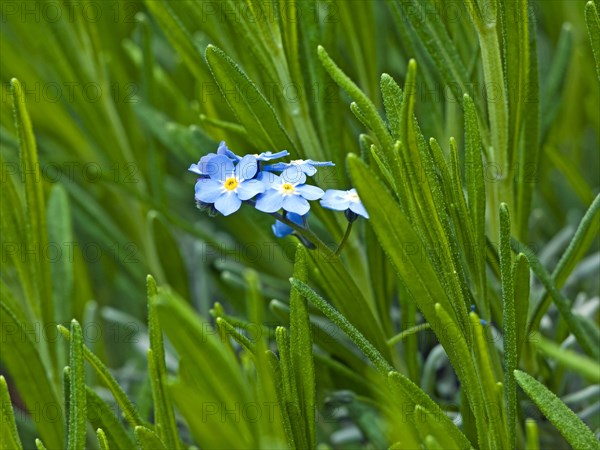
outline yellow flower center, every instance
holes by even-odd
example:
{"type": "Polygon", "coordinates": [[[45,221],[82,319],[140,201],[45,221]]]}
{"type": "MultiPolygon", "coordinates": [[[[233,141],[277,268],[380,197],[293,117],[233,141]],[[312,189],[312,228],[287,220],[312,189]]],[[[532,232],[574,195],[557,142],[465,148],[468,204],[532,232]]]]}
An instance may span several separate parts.
{"type": "Polygon", "coordinates": [[[292,194],[294,191],[294,186],[290,183],[284,183],[281,187],[282,190],[284,194],[292,194]]]}
{"type": "Polygon", "coordinates": [[[346,198],[352,202],[359,202],[360,200],[358,194],[354,193],[349,193],[346,198]]]}
{"type": "Polygon", "coordinates": [[[230,177],[224,182],[224,186],[226,190],[232,191],[236,189],[238,187],[239,183],[235,177],[230,177]]]}

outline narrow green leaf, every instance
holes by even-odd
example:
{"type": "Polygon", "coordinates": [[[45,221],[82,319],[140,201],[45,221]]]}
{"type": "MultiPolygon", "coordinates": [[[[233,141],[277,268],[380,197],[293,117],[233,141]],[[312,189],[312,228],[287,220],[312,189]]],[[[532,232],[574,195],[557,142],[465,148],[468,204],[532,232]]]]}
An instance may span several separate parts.
{"type": "Polygon", "coordinates": [[[409,398],[416,406],[419,405],[426,411],[426,417],[434,417],[441,427],[452,439],[456,443],[452,448],[471,449],[472,445],[465,436],[442,410],[437,403],[433,400],[415,384],[406,377],[395,371],[391,371],[388,375],[388,381],[391,385],[396,387],[403,395],[404,400],[403,405],[405,408],[411,405],[404,403],[409,398]]]}
{"type": "MultiPolygon", "coordinates": [[[[296,379],[297,393],[302,417],[305,423],[305,429],[307,433],[306,440],[311,449],[316,447],[316,436],[315,421],[316,403],[315,394],[316,390],[312,343],[312,336],[307,301],[297,290],[292,289],[290,295],[290,347],[291,369],[296,379]]],[[[295,254],[294,278],[306,282],[308,277],[307,258],[305,247],[299,244],[295,254]]]]}
{"type": "Polygon", "coordinates": [[[279,364],[281,371],[281,377],[285,401],[283,407],[291,426],[292,436],[288,436],[288,442],[293,442],[299,448],[305,448],[307,441],[306,430],[304,426],[304,422],[300,416],[300,410],[301,406],[299,402],[297,384],[293,370],[290,352],[290,344],[287,332],[284,327],[276,327],[276,337],[277,347],[279,351],[279,364]]]}
{"type": "Polygon", "coordinates": [[[256,350],[254,344],[245,336],[235,329],[235,327],[231,324],[223,317],[217,317],[216,322],[217,326],[222,329],[222,335],[225,336],[232,337],[239,344],[252,356],[256,356],[256,350]]]}
{"type": "Polygon", "coordinates": [[[122,420],[115,415],[115,408],[107,403],[92,389],[86,386],[87,419],[94,428],[105,430],[106,437],[111,447],[115,449],[129,449],[134,448],[135,444],[133,439],[124,427],[122,420]]]}
{"type": "Polygon", "coordinates": [[[83,336],[81,326],[74,318],[71,322],[70,358],[69,356],[70,371],[69,380],[70,378],[69,416],[69,424],[67,446],[68,450],[77,450],[85,447],[86,433],[86,403],[85,374],[83,350],[83,336]]]}
{"type": "MultiPolygon", "coordinates": [[[[20,158],[20,163],[25,186],[27,228],[27,244],[33,247],[43,249],[48,247],[48,234],[46,222],[46,210],[42,176],[38,160],[37,149],[30,118],[26,106],[25,97],[20,82],[13,77],[11,84],[13,99],[13,109],[15,125],[19,136],[20,158]]],[[[38,257],[32,268],[33,282],[37,292],[37,297],[34,309],[44,323],[54,323],[54,314],[52,298],[50,295],[52,287],[49,268],[45,258],[38,257]]],[[[53,346],[50,346],[50,354],[54,355],[55,351],[53,346]]]]}
{"type": "MultiPolygon", "coordinates": [[[[528,39],[529,55],[524,67],[525,73],[524,86],[521,100],[523,119],[523,136],[522,145],[517,148],[518,154],[516,160],[518,166],[516,188],[516,211],[515,216],[516,234],[522,242],[527,240],[532,199],[538,172],[538,164],[540,149],[540,93],[538,68],[537,33],[535,18],[527,12],[527,0],[520,4],[529,20],[529,29],[527,35],[528,39]]],[[[518,145],[519,135],[515,135],[515,145],[518,145]]],[[[525,42],[520,42],[523,47],[525,42]]],[[[521,32],[525,30],[520,27],[521,32]]]]}
{"type": "Polygon", "coordinates": [[[291,421],[286,409],[286,404],[287,398],[280,361],[272,351],[268,350],[266,353],[268,362],[272,372],[275,384],[278,402],[281,413],[283,426],[288,445],[290,449],[295,450],[296,448],[291,421]]]}
{"type": "Polygon", "coordinates": [[[514,374],[517,382],[526,393],[534,402],[542,412],[554,425],[571,445],[575,449],[596,449],[600,448],[600,444],[591,430],[579,419],[575,413],[571,410],[553,393],[542,384],[526,373],[515,369],[514,374]]]}
{"type": "Polygon", "coordinates": [[[318,56],[325,69],[336,83],[349,94],[363,113],[369,129],[373,132],[374,136],[378,140],[381,151],[380,158],[390,167],[397,168],[394,164],[393,149],[394,145],[386,126],[373,103],[360,89],[336,64],[329,56],[323,47],[319,45],[318,50],[318,56]]]}
{"type": "Polygon", "coordinates": [[[110,450],[110,449],[106,435],[102,429],[98,428],[96,431],[98,441],[100,449],[101,450],[110,450]]]}
{"type": "MultiPolygon", "coordinates": [[[[111,374],[109,370],[94,353],[93,353],[84,344],[83,349],[83,354],[88,362],[95,370],[99,376],[109,389],[122,410],[126,420],[133,426],[135,426],[143,424],[137,409],[111,374]]],[[[71,340],[71,333],[64,327],[58,324],[57,328],[66,339],[71,340]]]]}
{"type": "Polygon", "coordinates": [[[402,95],[403,96],[402,90],[392,77],[385,73],[381,75],[380,86],[385,108],[386,114],[388,121],[388,126],[393,139],[397,140],[401,140],[401,116],[402,95]]]}
{"type": "Polygon", "coordinates": [[[153,395],[155,422],[158,434],[161,439],[169,449],[177,450],[180,446],[179,445],[178,433],[172,403],[168,392],[165,388],[167,377],[167,373],[162,330],[160,326],[160,320],[156,308],[156,304],[157,288],[156,283],[152,276],[148,274],[147,279],[148,324],[148,331],[150,343],[150,348],[148,351],[148,360],[151,386],[153,395]]]}
{"type": "Polygon", "coordinates": [[[589,322],[583,320],[584,318],[573,313],[571,309],[571,302],[559,291],[550,275],[540,262],[531,249],[513,238],[512,244],[514,249],[523,252],[528,260],[532,270],[537,277],[549,293],[559,312],[582,348],[587,354],[596,359],[600,358],[600,347],[597,346],[599,336],[598,327],[594,325],[590,326],[585,325],[589,322]]]}
{"type": "Polygon", "coordinates": [[[168,39],[181,56],[189,70],[199,79],[203,79],[203,74],[199,69],[198,61],[201,56],[194,46],[192,37],[182,24],[180,19],[173,10],[168,1],[158,1],[148,0],[145,4],[152,15],[161,25],[161,27],[168,39]]]}
{"type": "Polygon", "coordinates": [[[303,282],[294,278],[290,278],[290,282],[294,288],[313,304],[330,320],[346,333],[378,370],[385,374],[394,369],[383,357],[379,351],[341,314],[330,305],[329,303],[303,282]]]}
{"type": "Polygon", "coordinates": [[[14,414],[12,404],[9,393],[7,384],[4,376],[0,375],[0,439],[0,448],[5,449],[19,449],[17,450],[23,449],[19,436],[15,422],[14,414]]]}
{"type": "Polygon", "coordinates": [[[155,432],[150,429],[143,426],[136,426],[134,430],[136,442],[139,450],[168,450],[155,432]]]}
{"type": "MultiPolygon", "coordinates": [[[[47,213],[48,236],[50,244],[61,246],[74,241],[71,220],[71,216],[67,193],[63,186],[57,183],[53,185],[49,195],[47,213]]],[[[53,280],[60,280],[60,282],[53,283],[53,299],[55,307],[55,314],[56,322],[61,323],[65,323],[73,317],[73,310],[72,297],[74,280],[73,263],[73,258],[54,258],[49,261],[53,280]]]]}
{"type": "Polygon", "coordinates": [[[538,429],[537,424],[535,420],[531,418],[527,418],[525,423],[526,429],[526,450],[539,450],[539,444],[538,429]]]}
{"type": "Polygon", "coordinates": [[[553,342],[538,334],[535,340],[536,345],[539,351],[557,361],[557,363],[581,375],[592,383],[600,384],[600,363],[589,358],[557,345],[553,342]]]}
{"type": "Polygon", "coordinates": [[[585,19],[596,64],[596,70],[599,81],[600,81],[600,11],[598,11],[595,3],[591,0],[586,3],[585,10],[585,19]]]}
{"type": "Polygon", "coordinates": [[[36,448],[39,450],[47,450],[43,443],[40,439],[36,438],[35,441],[36,448]]]}
{"type": "Polygon", "coordinates": [[[486,287],[485,272],[485,253],[486,249],[485,236],[485,210],[486,206],[485,187],[483,169],[481,137],[480,137],[475,106],[471,98],[465,94],[464,99],[465,123],[465,176],[468,200],[468,208],[474,234],[474,241],[475,247],[472,251],[477,269],[476,275],[479,296],[484,296],[486,287]]]}
{"type": "MultiPolygon", "coordinates": [[[[366,208],[370,215],[370,221],[378,237],[382,247],[391,259],[398,274],[410,292],[428,321],[432,322],[435,315],[434,306],[436,302],[441,302],[452,315],[453,321],[463,328],[463,324],[466,320],[458,320],[445,290],[440,283],[437,274],[428,258],[423,256],[424,251],[422,241],[418,236],[398,205],[389,192],[366,165],[354,155],[349,155],[348,162],[352,179],[366,208]]],[[[463,314],[466,319],[466,310],[463,314]]]]}
{"type": "Polygon", "coordinates": [[[513,267],[514,293],[515,322],[517,354],[517,365],[520,360],[520,356],[527,336],[527,322],[529,307],[530,281],[530,267],[525,254],[519,253],[516,258],[513,267]]]}
{"type": "Polygon", "coordinates": [[[511,224],[507,205],[502,203],[500,207],[500,261],[503,311],[503,336],[505,371],[504,383],[508,425],[509,445],[513,448],[516,444],[516,433],[517,407],[516,386],[513,374],[518,365],[517,336],[517,319],[516,319],[512,254],[510,243],[511,235],[511,224]]]}
{"type": "MultiPolygon", "coordinates": [[[[34,325],[27,322],[17,304],[13,304],[8,297],[8,290],[3,287],[0,291],[0,310],[4,331],[2,346],[2,359],[3,367],[6,367],[19,393],[28,409],[33,410],[39,405],[56,405],[61,404],[54,382],[50,377],[42,357],[39,344],[35,342],[36,334],[32,335],[31,330],[35,329],[34,325]]],[[[64,448],[64,433],[63,424],[58,421],[41,420],[36,423],[37,432],[51,448],[64,448]]]]}
{"type": "Polygon", "coordinates": [[[257,148],[286,149],[293,153],[296,149],[293,143],[281,124],[273,107],[255,85],[231,58],[227,56],[224,52],[213,45],[209,45],[206,50],[206,59],[210,67],[212,74],[228,104],[242,125],[248,130],[252,130],[249,136],[257,148]]]}

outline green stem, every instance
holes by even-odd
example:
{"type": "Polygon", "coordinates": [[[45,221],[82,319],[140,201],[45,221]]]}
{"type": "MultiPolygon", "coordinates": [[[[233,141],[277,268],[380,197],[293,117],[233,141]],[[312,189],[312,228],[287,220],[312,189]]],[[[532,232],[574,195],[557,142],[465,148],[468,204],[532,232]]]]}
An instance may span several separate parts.
{"type": "Polygon", "coordinates": [[[348,222],[348,226],[347,227],[344,235],[336,251],[335,250],[335,255],[338,256],[340,255],[347,241],[352,229],[353,222],[348,222]]]}

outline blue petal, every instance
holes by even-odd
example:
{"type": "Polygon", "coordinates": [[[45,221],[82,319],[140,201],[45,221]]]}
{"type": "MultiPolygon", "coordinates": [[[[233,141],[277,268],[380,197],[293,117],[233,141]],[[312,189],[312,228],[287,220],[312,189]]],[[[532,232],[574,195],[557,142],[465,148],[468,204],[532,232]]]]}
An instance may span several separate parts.
{"type": "Polygon", "coordinates": [[[196,182],[195,188],[195,199],[202,202],[207,203],[214,203],[219,196],[223,193],[223,184],[211,179],[201,179],[196,182]]]}
{"type": "Polygon", "coordinates": [[[320,202],[321,206],[330,209],[341,211],[343,211],[349,208],[350,201],[344,198],[346,192],[340,190],[328,189],[324,194],[320,202]]]}
{"type": "Polygon", "coordinates": [[[361,202],[351,202],[349,206],[349,209],[353,212],[367,219],[369,219],[369,215],[364,206],[361,202]]]}
{"type": "Polygon", "coordinates": [[[217,155],[212,158],[206,163],[207,169],[205,173],[209,175],[211,179],[218,181],[225,181],[226,178],[233,176],[234,170],[234,166],[231,160],[227,157],[223,155],[217,155]]]}
{"type": "Polygon", "coordinates": [[[235,176],[240,180],[247,180],[251,179],[255,176],[258,169],[257,158],[252,155],[245,155],[235,167],[235,176]]]}
{"type": "Polygon", "coordinates": [[[305,218],[307,218],[307,215],[305,216],[290,212],[291,213],[286,214],[286,218],[292,222],[298,224],[296,225],[304,226],[305,218]]]}
{"type": "Polygon", "coordinates": [[[272,230],[275,236],[279,238],[282,238],[293,233],[294,230],[290,227],[282,222],[281,223],[278,219],[272,226],[272,230]]]}
{"type": "Polygon", "coordinates": [[[320,167],[321,166],[334,166],[336,165],[332,162],[331,161],[323,162],[316,161],[309,159],[310,160],[306,160],[306,163],[311,165],[320,167]]]}
{"type": "Polygon", "coordinates": [[[307,200],[299,195],[286,195],[283,201],[283,207],[286,211],[295,213],[301,215],[307,214],[310,209],[310,206],[307,200]]]}
{"type": "Polygon", "coordinates": [[[286,169],[291,164],[279,162],[274,164],[268,165],[263,166],[262,169],[264,171],[269,171],[267,172],[276,171],[282,171],[286,169]]]}
{"type": "Polygon", "coordinates": [[[318,187],[306,184],[296,186],[295,190],[303,197],[308,200],[315,200],[319,199],[324,195],[324,191],[318,187]]]}
{"type": "Polygon", "coordinates": [[[217,152],[218,153],[216,154],[223,155],[234,161],[238,161],[241,160],[241,157],[232,152],[227,146],[225,142],[226,141],[221,141],[218,148],[217,152]]]}
{"type": "Polygon", "coordinates": [[[278,211],[282,206],[283,201],[283,197],[278,191],[273,189],[269,189],[258,197],[255,207],[259,210],[264,212],[271,213],[278,211]]]}
{"type": "Polygon", "coordinates": [[[260,181],[268,188],[273,188],[277,185],[280,184],[280,176],[273,174],[275,173],[261,171],[256,178],[260,181]]]}
{"type": "Polygon", "coordinates": [[[306,176],[298,165],[293,165],[284,170],[281,175],[282,180],[289,183],[298,184],[304,184],[306,181],[306,176]]]}
{"type": "Polygon", "coordinates": [[[191,164],[188,170],[189,171],[195,173],[199,175],[204,175],[201,171],[199,165],[200,164],[191,164]]]}
{"type": "Polygon", "coordinates": [[[289,153],[286,149],[276,153],[269,152],[271,151],[264,152],[258,155],[257,159],[260,161],[268,161],[279,158],[284,157],[289,155],[289,153]]]}
{"type": "Polygon", "coordinates": [[[306,163],[299,165],[300,170],[305,174],[309,176],[314,176],[312,175],[316,174],[317,170],[313,165],[306,163]]]}
{"type": "Polygon", "coordinates": [[[258,194],[263,193],[266,189],[265,185],[261,182],[257,180],[253,179],[254,180],[247,180],[240,183],[237,189],[237,193],[238,197],[242,200],[247,200],[253,197],[258,194]]]}
{"type": "Polygon", "coordinates": [[[232,192],[228,192],[218,197],[214,204],[215,209],[225,216],[227,216],[235,212],[240,208],[241,204],[241,200],[232,192]]]}

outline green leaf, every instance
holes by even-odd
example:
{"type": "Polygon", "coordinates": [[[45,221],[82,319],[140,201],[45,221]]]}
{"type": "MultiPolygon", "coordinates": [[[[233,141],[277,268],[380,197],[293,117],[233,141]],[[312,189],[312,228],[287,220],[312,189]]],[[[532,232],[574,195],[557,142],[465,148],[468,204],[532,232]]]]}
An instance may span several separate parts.
{"type": "MultiPolygon", "coordinates": [[[[140,425],[143,423],[140,417],[137,409],[111,374],[109,370],[91,350],[84,345],[83,348],[83,353],[87,361],[95,370],[99,376],[109,389],[122,410],[125,418],[132,426],[140,425]]],[[[72,338],[70,332],[65,327],[58,325],[58,329],[66,339],[71,340],[72,338]]]]}
{"type": "Polygon", "coordinates": [[[248,135],[257,149],[287,149],[292,153],[296,151],[296,147],[284,129],[273,107],[255,85],[233,60],[226,55],[223,51],[213,45],[209,45],[206,50],[206,59],[210,67],[212,74],[228,104],[241,124],[248,130],[252,130],[252,133],[248,135]]]}
{"type": "MultiPolygon", "coordinates": [[[[60,184],[54,184],[50,192],[48,203],[47,214],[48,236],[50,244],[61,246],[74,241],[71,220],[71,214],[67,194],[65,188],[60,184]]],[[[53,299],[55,307],[55,314],[56,322],[61,323],[65,323],[73,317],[73,307],[72,300],[74,279],[73,264],[73,258],[67,257],[59,257],[50,260],[51,264],[50,267],[53,280],[60,280],[60,282],[53,283],[53,299]]]]}
{"type": "MultiPolygon", "coordinates": [[[[555,284],[558,290],[562,287],[577,264],[585,255],[589,249],[597,235],[600,224],[600,195],[597,195],[581,220],[566,250],[561,257],[553,272],[551,277],[555,284]]],[[[529,325],[529,330],[538,330],[539,324],[549,305],[550,299],[547,292],[536,304],[535,310],[529,325]]]]}
{"type": "MultiPolygon", "coordinates": [[[[2,345],[2,365],[7,368],[15,385],[27,408],[33,411],[37,405],[56,405],[61,404],[59,397],[40,352],[40,346],[36,342],[36,334],[32,335],[31,330],[35,329],[33,324],[26,322],[16,303],[10,306],[7,290],[2,287],[1,292],[0,309],[4,331],[2,345]]],[[[37,433],[47,442],[50,448],[64,448],[64,435],[63,424],[58,421],[39,420],[36,424],[37,433]]]]}
{"type": "Polygon", "coordinates": [[[584,351],[593,358],[600,359],[600,349],[597,344],[600,335],[596,325],[587,326],[582,317],[573,313],[571,309],[571,302],[559,291],[550,275],[540,262],[531,249],[514,239],[512,241],[513,248],[524,253],[528,260],[532,270],[539,280],[549,293],[557,308],[560,314],[584,351]]]}
{"type": "Polygon", "coordinates": [[[571,410],[553,393],[542,384],[526,373],[515,369],[514,374],[517,382],[526,393],[530,397],[543,413],[554,425],[570,444],[573,448],[580,449],[596,449],[600,448],[598,441],[590,429],[579,419],[575,413],[571,410]]]}
{"type": "Polygon", "coordinates": [[[160,320],[156,308],[157,287],[155,282],[151,275],[147,275],[147,282],[148,314],[148,331],[150,343],[150,348],[148,354],[149,373],[154,403],[154,411],[155,423],[158,434],[161,439],[169,449],[178,450],[179,446],[178,432],[174,414],[173,407],[168,390],[166,388],[167,373],[162,332],[160,325],[160,320]]]}
{"type": "MultiPolygon", "coordinates": [[[[312,338],[307,301],[297,290],[292,289],[290,295],[290,349],[291,369],[296,381],[297,392],[301,415],[304,422],[304,428],[307,434],[306,441],[311,449],[316,447],[316,440],[315,419],[316,405],[315,392],[316,388],[312,344],[312,338]]],[[[307,282],[307,257],[305,247],[299,244],[296,250],[294,273],[294,278],[304,282],[307,282]]]]}
{"type": "Polygon", "coordinates": [[[130,449],[135,447],[134,442],[125,428],[120,418],[116,417],[114,412],[115,408],[109,405],[93,390],[86,386],[87,419],[94,428],[105,430],[106,437],[111,447],[115,449],[130,449]]]}
{"type": "Polygon", "coordinates": [[[81,327],[77,321],[73,319],[71,322],[71,332],[69,366],[70,364],[69,383],[70,392],[69,401],[69,424],[67,446],[68,450],[77,450],[85,447],[86,437],[86,401],[85,374],[83,350],[83,336],[81,327]]]}
{"type": "Polygon", "coordinates": [[[383,99],[390,132],[393,139],[397,140],[401,140],[401,120],[402,90],[392,77],[385,73],[381,75],[380,86],[383,99]]]}
{"type": "Polygon", "coordinates": [[[484,296],[486,284],[485,275],[485,253],[486,249],[485,234],[485,213],[486,203],[481,140],[478,126],[475,106],[471,98],[465,94],[464,98],[465,122],[465,176],[468,201],[468,208],[474,234],[474,247],[477,282],[479,296],[484,296]]]}
{"type": "Polygon", "coordinates": [[[517,325],[514,286],[514,277],[510,239],[511,239],[511,223],[507,205],[502,203],[500,207],[500,260],[503,314],[503,337],[505,372],[504,380],[509,439],[508,443],[513,448],[516,444],[517,397],[516,392],[516,386],[513,374],[518,365],[518,354],[517,325]]]}
{"type": "Polygon", "coordinates": [[[527,418],[525,423],[526,429],[526,442],[527,440],[526,450],[539,450],[539,446],[538,429],[537,424],[535,420],[531,418],[527,418]]]}
{"type": "Polygon", "coordinates": [[[529,307],[530,281],[530,267],[525,254],[519,253],[516,258],[513,266],[514,294],[515,321],[516,337],[517,365],[520,360],[521,352],[527,336],[527,322],[529,307]]]}
{"type": "Polygon", "coordinates": [[[47,450],[42,441],[41,440],[36,438],[35,441],[36,448],[39,450],[47,450]]]}
{"type": "MultiPolygon", "coordinates": [[[[38,160],[37,149],[30,118],[26,106],[24,92],[18,79],[12,78],[11,83],[13,98],[13,108],[15,127],[18,131],[20,152],[20,161],[22,174],[25,184],[26,209],[27,225],[26,229],[28,245],[42,249],[48,248],[48,233],[46,223],[46,210],[42,176],[38,160]]],[[[29,299],[34,304],[34,309],[44,323],[54,323],[54,315],[53,304],[51,295],[52,287],[49,268],[45,258],[39,257],[31,268],[33,281],[37,295],[36,299],[29,299]]],[[[53,356],[55,351],[52,346],[48,349],[53,356]]]]}
{"type": "Polygon", "coordinates": [[[98,428],[96,431],[98,441],[100,449],[101,450],[110,450],[110,449],[106,435],[102,429],[98,428]]]}
{"type": "MultiPolygon", "coordinates": [[[[349,155],[348,163],[353,181],[366,208],[370,215],[370,221],[378,237],[382,247],[391,259],[398,274],[403,281],[429,322],[433,322],[435,316],[434,305],[437,301],[442,304],[451,314],[455,323],[461,323],[455,315],[454,310],[443,287],[440,283],[437,275],[428,258],[423,257],[422,241],[413,230],[411,225],[389,192],[366,165],[354,155],[349,155]]],[[[463,314],[466,319],[466,310],[463,314]]]]}
{"type": "Polygon", "coordinates": [[[136,426],[134,430],[137,445],[139,450],[167,450],[164,444],[160,439],[157,434],[150,429],[143,426],[136,426]]]}
{"type": "Polygon", "coordinates": [[[596,70],[599,81],[600,81],[600,11],[598,11],[595,3],[591,0],[586,3],[585,10],[585,19],[596,64],[596,70]]]}
{"type": "Polygon", "coordinates": [[[537,335],[535,341],[536,345],[539,351],[544,354],[557,361],[557,363],[581,375],[592,383],[600,384],[600,366],[598,362],[574,352],[566,348],[561,347],[540,335],[537,335]]]}
{"type": "Polygon", "coordinates": [[[5,449],[15,449],[19,450],[23,449],[15,422],[13,409],[6,381],[4,376],[0,375],[0,415],[0,448],[5,449]]]}
{"type": "Polygon", "coordinates": [[[303,282],[294,278],[290,278],[290,282],[295,289],[315,306],[330,320],[334,323],[351,338],[351,339],[380,372],[386,374],[394,369],[370,342],[345,317],[332,307],[329,303],[303,282]]]}

